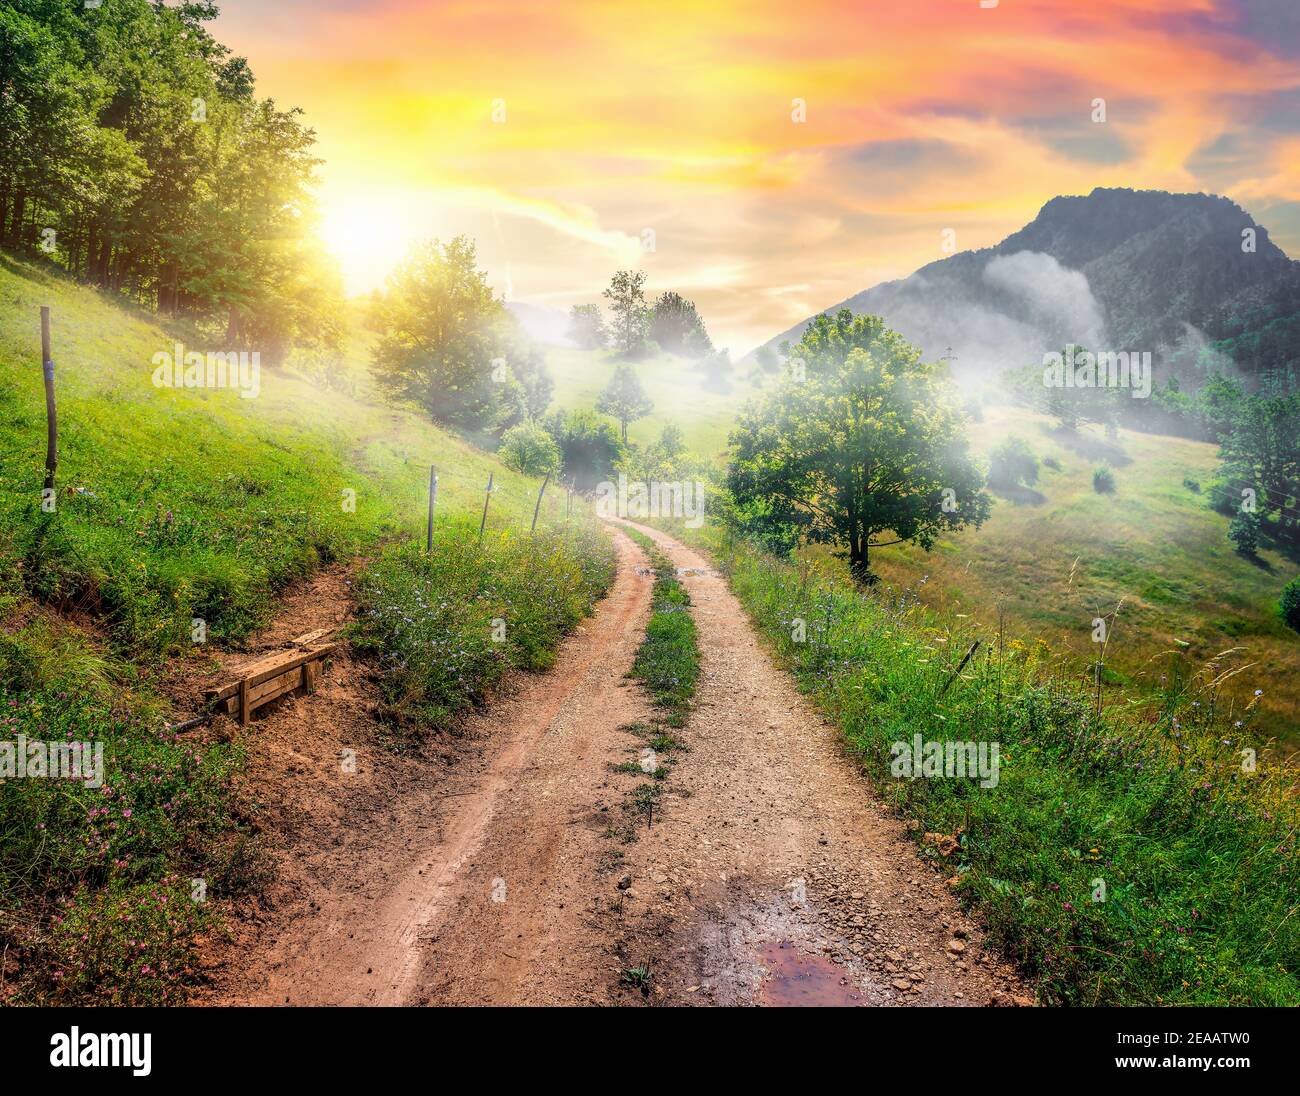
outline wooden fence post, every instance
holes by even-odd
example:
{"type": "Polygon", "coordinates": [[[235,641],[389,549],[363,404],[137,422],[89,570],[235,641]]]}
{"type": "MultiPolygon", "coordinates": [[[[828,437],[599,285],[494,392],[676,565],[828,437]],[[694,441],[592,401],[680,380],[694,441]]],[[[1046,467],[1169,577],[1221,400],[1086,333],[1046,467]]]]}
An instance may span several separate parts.
{"type": "Polygon", "coordinates": [[[431,553],[433,537],[433,527],[435,508],[438,489],[438,478],[435,467],[431,466],[430,477],[428,513],[426,540],[426,553],[431,553]]]}
{"type": "Polygon", "coordinates": [[[547,473],[539,492],[532,522],[531,532],[535,533],[536,526],[543,496],[550,479],[550,473],[547,473]]]}
{"type": "Polygon", "coordinates": [[[58,438],[57,415],[54,384],[54,366],[51,353],[50,322],[50,310],[48,306],[40,306],[43,373],[47,414],[47,449],[45,465],[46,471],[44,485],[46,491],[54,490],[56,483],[58,438]]]}
{"type": "Polygon", "coordinates": [[[494,472],[490,472],[488,484],[486,489],[484,506],[481,521],[479,535],[479,546],[481,546],[483,538],[490,499],[493,486],[494,476],[494,472]]]}

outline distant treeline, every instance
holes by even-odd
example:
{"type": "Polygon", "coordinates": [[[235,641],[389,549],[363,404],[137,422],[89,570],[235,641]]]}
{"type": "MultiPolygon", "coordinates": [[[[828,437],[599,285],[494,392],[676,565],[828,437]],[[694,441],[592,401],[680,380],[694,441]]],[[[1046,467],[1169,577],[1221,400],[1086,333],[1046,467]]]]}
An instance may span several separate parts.
{"type": "Polygon", "coordinates": [[[210,35],[204,25],[218,14],[211,1],[166,5],[148,0],[112,0],[92,7],[79,0],[11,0],[0,6],[0,243],[10,250],[44,256],[74,276],[164,313],[180,315],[220,330],[228,346],[258,350],[274,360],[291,344],[334,337],[341,291],[337,271],[319,252],[309,189],[315,165],[313,132],[304,125],[297,109],[279,110],[272,100],[257,98],[250,67],[210,35]]]}

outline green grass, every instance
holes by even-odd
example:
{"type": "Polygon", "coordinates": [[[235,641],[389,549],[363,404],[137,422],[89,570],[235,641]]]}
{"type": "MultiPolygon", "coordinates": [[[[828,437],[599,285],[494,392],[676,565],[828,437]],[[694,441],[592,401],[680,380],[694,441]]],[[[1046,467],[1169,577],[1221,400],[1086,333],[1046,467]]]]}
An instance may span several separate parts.
{"type": "Polygon", "coordinates": [[[153,1004],[177,1002],[192,982],[194,934],[208,930],[222,899],[261,887],[265,869],[236,792],[240,745],[162,731],[168,709],[158,685],[184,660],[208,657],[191,639],[193,618],[204,619],[211,646],[238,645],[276,612],[276,594],[326,562],[375,555],[360,584],[372,601],[363,640],[385,663],[384,694],[390,716],[405,726],[440,721],[465,702],[479,702],[503,668],[546,666],[563,631],[588,610],[608,579],[609,547],[585,528],[585,506],[575,505],[571,532],[564,533],[564,494],[553,490],[543,503],[536,537],[527,536],[539,485],[414,413],[383,404],[365,377],[369,337],[358,333],[324,384],[319,359],[301,354],[282,369],[263,368],[259,397],[245,400],[232,391],[158,389],[152,384],[153,355],[181,341],[187,349],[217,349],[191,329],[168,326],[31,265],[0,255],[0,723],[8,735],[49,741],[72,737],[104,743],[108,775],[104,789],[50,779],[0,779],[0,946],[20,970],[6,979],[6,994],[22,1002],[153,1004]],[[51,306],[60,432],[57,509],[40,509],[46,429],[38,327],[40,304],[51,306]],[[409,546],[423,531],[430,464],[440,471],[436,564],[409,546]],[[475,658],[445,679],[417,639],[465,640],[475,658]],[[483,622],[501,614],[513,626],[506,647],[480,659],[483,622]],[[397,615],[418,597],[450,602],[448,614],[416,619],[408,632],[397,615]],[[495,476],[484,553],[473,551],[488,474],[495,476]],[[195,878],[204,882],[204,902],[190,898],[195,878]],[[344,490],[355,492],[355,509],[344,508],[344,490]]]}
{"type": "Polygon", "coordinates": [[[587,524],[529,534],[493,530],[478,547],[476,526],[466,523],[441,527],[430,554],[422,543],[393,546],[369,567],[358,584],[357,595],[362,613],[356,640],[359,649],[375,655],[382,669],[381,689],[388,718],[405,727],[425,729],[444,725],[455,712],[484,702],[490,689],[507,669],[544,670],[552,664],[560,641],[590,610],[612,581],[615,565],[612,545],[602,532],[587,524]]]}
{"type": "Polygon", "coordinates": [[[1257,706],[1231,708],[1218,681],[1224,664],[1212,662],[1196,676],[1167,680],[1159,693],[1108,693],[1100,717],[1091,691],[1043,645],[1000,641],[995,629],[952,613],[936,613],[910,594],[862,594],[832,569],[785,564],[706,530],[678,534],[709,544],[747,610],[806,691],[838,725],[880,792],[922,834],[958,835],[957,850],[944,859],[931,840],[920,845],[965,901],[980,908],[994,940],[1019,960],[1044,1002],[1082,1004],[1300,1005],[1300,918],[1294,917],[1300,884],[1293,772],[1261,759],[1256,773],[1243,771],[1241,749],[1257,744],[1252,730],[1257,706]],[[992,789],[962,778],[900,779],[891,775],[891,745],[920,733],[925,740],[999,742],[1000,782],[992,789]],[[962,657],[977,637],[983,646],[955,683],[943,691],[962,657]],[[805,621],[806,642],[794,642],[796,618],[805,621]],[[1094,901],[1098,879],[1105,884],[1104,901],[1094,901]]]}
{"type": "Polygon", "coordinates": [[[689,611],[690,601],[688,593],[676,578],[676,569],[647,536],[635,530],[626,530],[648,553],[655,575],[651,611],[644,638],[633,664],[631,676],[643,682],[667,727],[685,726],[697,685],[699,657],[696,625],[689,611]]]}
{"type": "MultiPolygon", "coordinates": [[[[1038,456],[1056,458],[1060,472],[1044,466],[1034,487],[1042,500],[1018,503],[999,497],[985,526],[942,539],[930,553],[906,544],[873,552],[872,566],[888,585],[913,591],[928,607],[967,614],[989,625],[1003,612],[1008,629],[1029,643],[1044,641],[1056,656],[1083,664],[1093,657],[1092,619],[1109,615],[1122,603],[1107,644],[1106,664],[1141,688],[1159,690],[1170,675],[1187,676],[1212,656],[1239,647],[1225,664],[1250,667],[1224,686],[1224,696],[1242,707],[1261,689],[1256,718],[1259,732],[1277,737],[1289,749],[1300,745],[1300,637],[1279,620],[1279,594],[1300,564],[1273,550],[1261,550],[1258,564],[1237,555],[1227,537],[1228,519],[1208,508],[1207,492],[1195,493],[1182,482],[1189,476],[1208,485],[1217,466],[1217,447],[1201,442],[1122,431],[1113,468],[1117,487],[1112,495],[1094,491],[1095,448],[1106,444],[1099,430],[1084,428],[1077,440],[1053,432],[1050,420],[1022,410],[994,408],[970,428],[974,450],[983,456],[1009,434],[1023,438],[1038,456]]],[[[808,558],[827,559],[826,550],[813,550],[808,558]]]]}

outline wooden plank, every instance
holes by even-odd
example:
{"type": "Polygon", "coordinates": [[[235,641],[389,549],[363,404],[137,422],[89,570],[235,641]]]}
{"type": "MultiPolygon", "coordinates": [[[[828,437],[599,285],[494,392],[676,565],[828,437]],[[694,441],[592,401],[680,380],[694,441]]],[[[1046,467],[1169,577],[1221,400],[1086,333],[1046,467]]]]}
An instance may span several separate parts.
{"type": "Polygon", "coordinates": [[[316,693],[323,664],[323,659],[305,663],[303,667],[303,684],[304,690],[308,695],[316,693]]]}
{"type": "Polygon", "coordinates": [[[242,680],[248,680],[251,688],[290,670],[297,668],[307,662],[322,658],[335,650],[338,644],[331,643],[307,651],[283,652],[270,658],[259,660],[242,669],[240,680],[210,691],[206,695],[209,700],[221,700],[238,693],[242,680]]]}
{"type": "Polygon", "coordinates": [[[251,708],[249,695],[250,683],[249,678],[244,678],[239,684],[239,692],[238,697],[240,722],[244,727],[249,724],[251,716],[251,708]]]}
{"type": "Polygon", "coordinates": [[[294,638],[290,641],[291,645],[299,647],[306,647],[327,636],[338,630],[337,627],[330,626],[314,630],[294,638]]]}
{"type": "MultiPolygon", "coordinates": [[[[304,667],[297,667],[278,677],[269,680],[248,690],[248,704],[250,712],[304,685],[304,667]]],[[[226,698],[218,704],[218,709],[232,715],[241,711],[242,696],[237,694],[226,698]]]]}

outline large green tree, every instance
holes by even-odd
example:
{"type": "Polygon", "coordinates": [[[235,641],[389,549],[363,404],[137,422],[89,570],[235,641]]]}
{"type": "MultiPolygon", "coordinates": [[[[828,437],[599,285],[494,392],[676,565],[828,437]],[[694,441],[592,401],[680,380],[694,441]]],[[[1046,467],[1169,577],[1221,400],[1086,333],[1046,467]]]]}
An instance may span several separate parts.
{"type": "Polygon", "coordinates": [[[679,355],[698,358],[710,353],[713,347],[702,318],[698,313],[695,304],[673,291],[667,291],[656,299],[649,320],[649,336],[662,350],[679,355]]]}
{"type": "Polygon", "coordinates": [[[599,305],[595,304],[582,304],[571,307],[568,336],[580,349],[602,349],[606,347],[609,338],[599,305]]]}
{"type": "Polygon", "coordinates": [[[648,317],[644,292],[645,271],[622,270],[615,273],[608,288],[602,294],[609,301],[613,317],[612,331],[615,347],[625,356],[635,356],[644,352],[648,317]]]}
{"type": "Polygon", "coordinates": [[[445,244],[435,240],[417,244],[389,278],[372,317],[380,335],[374,350],[373,370],[381,386],[395,396],[418,403],[437,421],[474,429],[490,429],[518,416],[522,409],[522,394],[507,361],[514,342],[513,322],[502,301],[494,296],[483,271],[478,268],[475,245],[463,235],[445,244]]]}
{"type": "Polygon", "coordinates": [[[834,545],[858,582],[871,583],[870,550],[911,540],[928,550],[943,532],[982,523],[991,508],[981,472],[969,454],[963,416],[938,364],[922,362],[919,352],[875,316],[855,316],[843,309],[836,317],[820,316],[787,355],[798,364],[788,382],[745,411],[731,437],[732,451],[727,480],[736,520],[776,543],[791,544],[799,535],[810,542],[834,545]]]}

